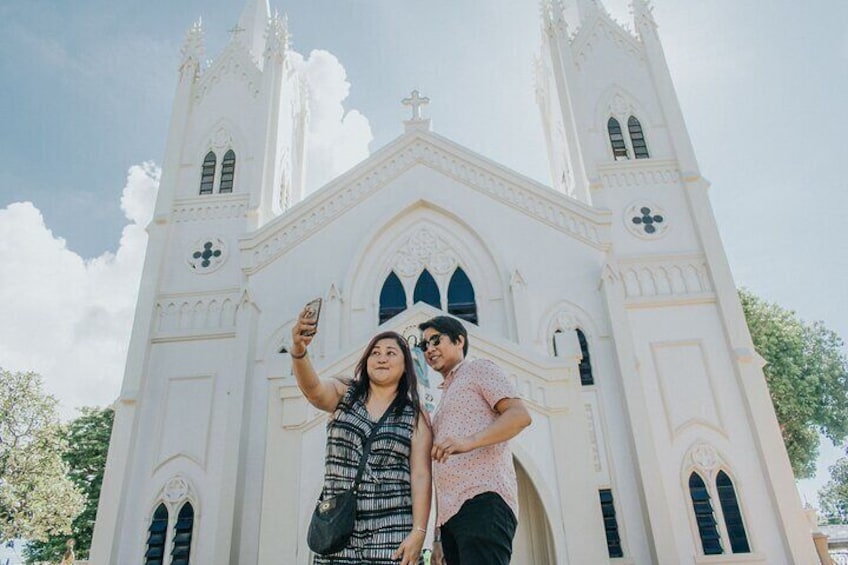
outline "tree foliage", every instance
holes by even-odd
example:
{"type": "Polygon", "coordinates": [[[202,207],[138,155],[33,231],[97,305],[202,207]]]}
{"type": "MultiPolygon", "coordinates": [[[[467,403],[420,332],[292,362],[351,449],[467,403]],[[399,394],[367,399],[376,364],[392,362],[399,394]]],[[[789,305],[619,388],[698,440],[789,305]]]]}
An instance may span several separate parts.
{"type": "Polygon", "coordinates": [[[848,435],[848,364],[840,337],[820,322],[808,323],[799,319],[795,313],[763,300],[746,290],[740,290],[740,297],[755,348],[767,362],[764,371],[787,451],[796,477],[808,478],[814,475],[819,446],[819,435],[823,434],[836,443],[842,442],[848,435]]]}
{"type": "Polygon", "coordinates": [[[0,368],[0,541],[22,538],[39,540],[69,532],[72,521],[83,507],[84,497],[67,476],[68,467],[61,457],[65,444],[57,411],[58,401],[43,392],[41,376],[31,372],[10,372],[0,368]]]}
{"type": "Polygon", "coordinates": [[[835,464],[829,467],[831,479],[818,493],[819,501],[819,512],[826,522],[832,524],[848,524],[848,458],[842,457],[835,464]]]}
{"type": "Polygon", "coordinates": [[[59,562],[66,550],[66,541],[72,537],[76,542],[75,549],[77,557],[85,559],[89,553],[101,487],[103,479],[114,414],[112,409],[82,408],[80,416],[69,423],[65,432],[66,449],[62,457],[69,467],[68,475],[72,482],[86,497],[86,503],[80,514],[74,519],[70,533],[51,537],[47,540],[32,542],[23,551],[27,563],[50,562],[59,562]]]}

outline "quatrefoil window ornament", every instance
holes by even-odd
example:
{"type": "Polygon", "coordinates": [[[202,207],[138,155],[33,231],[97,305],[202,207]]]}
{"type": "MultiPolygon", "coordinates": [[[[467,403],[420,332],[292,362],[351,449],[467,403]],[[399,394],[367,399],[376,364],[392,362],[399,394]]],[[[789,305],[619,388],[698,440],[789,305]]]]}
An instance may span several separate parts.
{"type": "Polygon", "coordinates": [[[190,247],[187,259],[187,263],[190,269],[199,274],[206,274],[217,270],[225,261],[227,257],[226,246],[223,240],[218,237],[207,237],[198,240],[190,247]]]}
{"type": "Polygon", "coordinates": [[[631,205],[626,211],[624,217],[624,221],[631,233],[642,238],[654,238],[660,236],[668,229],[669,225],[664,212],[660,207],[653,203],[643,202],[631,205]]]}
{"type": "Polygon", "coordinates": [[[647,207],[641,207],[640,212],[641,216],[636,216],[632,218],[632,222],[637,225],[642,225],[645,232],[651,234],[655,233],[657,229],[654,224],[661,224],[664,220],[663,216],[659,214],[652,214],[651,208],[647,207]]]}

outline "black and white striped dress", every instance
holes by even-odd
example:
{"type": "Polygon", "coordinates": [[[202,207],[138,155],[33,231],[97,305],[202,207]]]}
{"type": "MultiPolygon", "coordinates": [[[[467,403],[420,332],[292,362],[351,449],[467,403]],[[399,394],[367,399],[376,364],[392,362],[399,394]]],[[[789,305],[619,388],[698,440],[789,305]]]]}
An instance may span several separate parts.
{"type": "MultiPolygon", "coordinates": [[[[347,547],[340,552],[327,556],[315,556],[315,565],[330,565],[397,564],[390,558],[412,528],[412,504],[410,478],[410,456],[414,419],[413,408],[408,402],[400,412],[389,414],[373,441],[358,493],[355,530],[347,547]]],[[[353,398],[351,386],[328,424],[324,483],[321,498],[336,495],[349,488],[355,479],[364,444],[376,422],[372,420],[362,400],[353,398]]]]}

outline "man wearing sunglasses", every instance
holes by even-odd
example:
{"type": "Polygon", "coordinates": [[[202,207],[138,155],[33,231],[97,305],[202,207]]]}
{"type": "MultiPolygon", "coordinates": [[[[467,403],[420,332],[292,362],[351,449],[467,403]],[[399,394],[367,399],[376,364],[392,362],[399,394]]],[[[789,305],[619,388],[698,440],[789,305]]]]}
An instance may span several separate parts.
{"type": "Polygon", "coordinates": [[[444,377],[441,400],[433,416],[433,475],[436,488],[437,506],[436,530],[432,561],[433,565],[509,565],[518,514],[516,476],[511,452],[507,442],[532,422],[529,413],[503,369],[487,359],[466,360],[468,349],[467,331],[457,319],[447,316],[438,316],[419,325],[422,335],[421,345],[427,364],[444,377]]]}

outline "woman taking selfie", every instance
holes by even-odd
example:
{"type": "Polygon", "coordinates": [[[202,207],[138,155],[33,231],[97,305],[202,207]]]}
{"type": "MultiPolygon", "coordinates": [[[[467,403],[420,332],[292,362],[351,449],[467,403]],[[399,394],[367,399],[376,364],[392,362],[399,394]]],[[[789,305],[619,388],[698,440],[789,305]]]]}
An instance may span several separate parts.
{"type": "Polygon", "coordinates": [[[316,316],[305,308],[292,330],[291,364],[299,387],[308,401],[317,408],[332,414],[328,424],[324,476],[319,508],[329,500],[352,487],[359,472],[361,478],[356,491],[356,514],[353,532],[344,548],[334,553],[316,556],[315,565],[338,565],[387,564],[417,565],[420,561],[431,504],[431,472],[430,453],[432,437],[428,423],[420,408],[412,356],[404,337],[394,332],[383,332],[373,337],[356,365],[354,378],[350,381],[337,378],[319,379],[309,359],[308,348],[317,330],[316,316]],[[359,470],[366,444],[374,429],[363,470],[359,470]]]}

